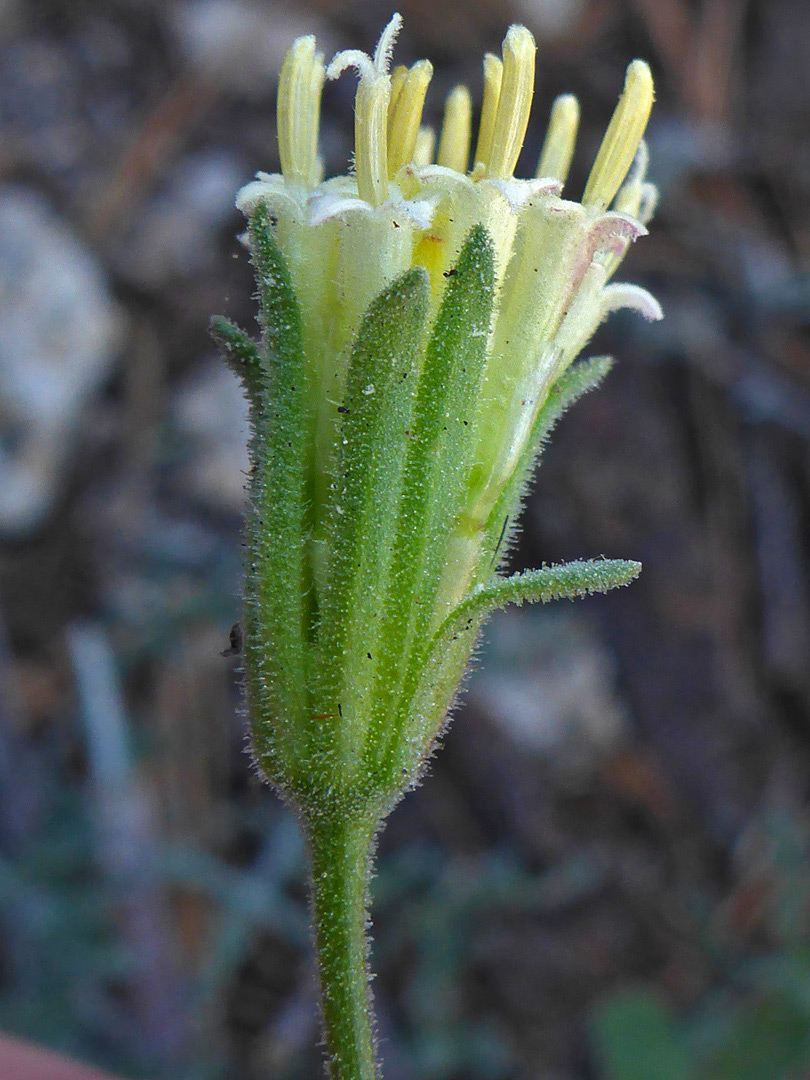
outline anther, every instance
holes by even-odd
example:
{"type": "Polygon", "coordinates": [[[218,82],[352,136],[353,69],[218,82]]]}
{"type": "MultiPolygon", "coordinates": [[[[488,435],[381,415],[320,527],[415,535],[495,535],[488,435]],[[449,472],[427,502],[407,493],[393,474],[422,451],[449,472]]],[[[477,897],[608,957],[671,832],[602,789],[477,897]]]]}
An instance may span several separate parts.
{"type": "Polygon", "coordinates": [[[495,122],[503,75],[503,65],[501,60],[492,53],[488,53],[484,56],[483,65],[483,75],[484,87],[478,137],[474,160],[476,166],[480,165],[485,169],[489,162],[492,145],[495,122]]]}
{"type": "Polygon", "coordinates": [[[639,144],[632,164],[625,180],[615,197],[613,209],[619,212],[638,218],[649,160],[649,154],[646,142],[642,139],[639,144]]]}
{"type": "Polygon", "coordinates": [[[512,177],[523,143],[529,119],[534,89],[535,63],[536,48],[534,38],[527,28],[515,24],[507,33],[503,47],[503,74],[490,153],[486,163],[488,176],[498,179],[508,179],[512,177]]]}
{"type": "Polygon", "coordinates": [[[420,125],[426,95],[433,71],[431,63],[425,59],[414,64],[409,70],[403,82],[395,103],[389,113],[388,130],[388,177],[392,180],[401,167],[411,162],[420,125]]]}
{"type": "Polygon", "coordinates": [[[315,38],[310,35],[296,40],[286,54],[281,70],[277,101],[277,135],[282,172],[287,182],[313,189],[321,180],[321,168],[317,149],[321,96],[325,74],[322,54],[315,51],[315,38]]]}
{"type": "Polygon", "coordinates": [[[436,132],[431,126],[423,125],[419,128],[412,156],[413,165],[418,167],[430,165],[434,159],[434,152],[436,140],[436,132]]]}
{"type": "Polygon", "coordinates": [[[653,79],[649,68],[645,61],[635,60],[628,67],[623,91],[602,142],[588,180],[582,201],[586,208],[595,212],[602,212],[609,206],[626,177],[646,128],[654,97],[653,79]]]}
{"type": "Polygon", "coordinates": [[[467,170],[470,149],[472,112],[471,95],[466,86],[458,85],[450,92],[446,100],[436,163],[464,174],[467,170]]]}
{"type": "Polygon", "coordinates": [[[397,101],[408,74],[408,67],[404,63],[396,67],[390,75],[391,85],[389,104],[389,113],[388,118],[390,135],[390,128],[393,112],[397,101]]]}
{"type": "Polygon", "coordinates": [[[536,178],[554,178],[564,183],[567,178],[574,152],[580,117],[580,109],[578,101],[573,95],[565,94],[556,98],[552,106],[549,123],[536,171],[536,178]]]}

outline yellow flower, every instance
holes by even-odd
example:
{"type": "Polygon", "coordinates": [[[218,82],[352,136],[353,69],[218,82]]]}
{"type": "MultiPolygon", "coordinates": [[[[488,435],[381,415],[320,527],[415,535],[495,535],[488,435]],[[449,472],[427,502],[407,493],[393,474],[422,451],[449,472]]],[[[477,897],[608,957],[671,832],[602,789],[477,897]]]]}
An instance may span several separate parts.
{"type": "MultiPolygon", "coordinates": [[[[534,88],[535,42],[527,28],[513,25],[505,36],[501,58],[485,55],[483,102],[473,158],[470,91],[459,85],[447,97],[435,162],[432,158],[435,134],[420,123],[433,68],[426,60],[390,71],[391,54],[402,19],[394,14],[371,57],[357,49],[338,53],[327,68],[312,36],[298,38],[285,57],[278,90],[277,121],[281,174],[261,174],[238,193],[237,206],[249,217],[261,203],[267,207],[301,305],[304,345],[317,401],[314,441],[318,459],[328,461],[350,348],[363,315],[383,289],[412,266],[422,266],[430,277],[432,313],[436,312],[464,241],[475,224],[485,226],[494,244],[496,301],[487,349],[487,362],[471,436],[478,446],[465,519],[459,522],[456,559],[474,564],[480,528],[522,458],[538,415],[551,389],[610,311],[629,306],[651,320],[662,317],[658,302],[643,288],[610,282],[630,243],[644,233],[656,201],[656,190],[646,179],[647,153],[643,138],[654,95],[648,64],[636,59],[629,65],[622,94],[595,161],[581,203],[561,197],[578,134],[579,106],[574,96],[564,94],[554,102],[535,177],[521,180],[513,175],[528,124],[534,88]],[[348,175],[324,180],[318,149],[320,102],[325,78],[337,78],[349,67],[357,70],[354,170],[348,175]]],[[[446,600],[458,601],[469,581],[454,568],[446,600]]]]}

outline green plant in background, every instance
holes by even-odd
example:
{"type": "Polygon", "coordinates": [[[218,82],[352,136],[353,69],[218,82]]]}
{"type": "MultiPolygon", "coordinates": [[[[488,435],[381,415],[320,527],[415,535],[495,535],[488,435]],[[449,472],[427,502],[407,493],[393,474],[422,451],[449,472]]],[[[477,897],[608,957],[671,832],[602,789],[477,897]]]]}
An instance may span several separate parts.
{"type": "Polygon", "coordinates": [[[685,1018],[680,1018],[651,990],[640,988],[611,992],[596,1004],[592,1014],[591,1043],[603,1080],[803,1080],[810,1065],[810,951],[806,938],[806,914],[808,907],[808,842],[802,821],[788,813],[767,808],[750,822],[750,836],[757,836],[759,886],[767,886],[762,894],[759,932],[770,945],[756,956],[739,949],[739,941],[717,917],[716,908],[696,904],[696,914],[706,958],[723,977],[720,985],[703,994],[685,1018]]]}
{"type": "Polygon", "coordinates": [[[810,957],[806,948],[795,953],[776,951],[758,964],[737,973],[737,986],[703,1002],[700,1013],[692,1020],[679,1021],[654,993],[643,990],[618,992],[600,1003],[593,1017],[592,1042],[603,1080],[799,1080],[805,1076],[810,1056],[810,957]]]}
{"type": "Polygon", "coordinates": [[[502,59],[487,55],[478,141],[471,159],[471,95],[461,86],[448,95],[435,161],[433,133],[420,122],[432,68],[426,61],[388,71],[400,17],[394,15],[372,56],[353,50],[338,54],[327,69],[312,37],[296,40],[283,65],[278,95],[279,176],[262,174],[239,193],[260,301],[260,341],[219,317],[212,328],[244,386],[251,410],[251,467],[244,633],[245,679],[256,765],[299,814],[309,843],[313,910],[327,1048],[333,1080],[371,1080],[377,1074],[368,983],[367,896],[374,836],[401,795],[418,781],[441,731],[485,617],[508,603],[578,596],[626,584],[640,572],[638,563],[605,559],[549,567],[505,578],[496,570],[513,534],[522,496],[546,435],[566,408],[603,378],[608,359],[573,362],[606,314],[623,306],[660,318],[657,301],[639,287],[610,281],[631,241],[644,233],[656,193],[647,180],[643,135],[654,95],[649,68],[635,60],[579,204],[560,198],[578,131],[578,104],[570,95],[556,99],[535,179],[514,179],[533,97],[535,44],[527,29],[514,25],[506,35],[502,59]],[[319,109],[323,83],[349,67],[357,69],[354,172],[324,182],[318,152],[319,109]]]}

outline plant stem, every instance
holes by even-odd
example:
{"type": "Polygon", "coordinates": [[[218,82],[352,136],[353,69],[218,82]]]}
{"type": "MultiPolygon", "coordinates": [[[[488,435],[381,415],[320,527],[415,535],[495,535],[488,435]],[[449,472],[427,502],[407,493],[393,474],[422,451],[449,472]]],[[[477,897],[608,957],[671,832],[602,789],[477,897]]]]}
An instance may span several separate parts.
{"type": "Polygon", "coordinates": [[[312,880],[312,905],[321,989],[321,1007],[327,1050],[331,1065],[330,1080],[375,1080],[378,1074],[375,1065],[373,1022],[368,971],[367,907],[372,841],[378,825],[376,816],[359,815],[352,819],[321,819],[309,822],[312,880]]]}

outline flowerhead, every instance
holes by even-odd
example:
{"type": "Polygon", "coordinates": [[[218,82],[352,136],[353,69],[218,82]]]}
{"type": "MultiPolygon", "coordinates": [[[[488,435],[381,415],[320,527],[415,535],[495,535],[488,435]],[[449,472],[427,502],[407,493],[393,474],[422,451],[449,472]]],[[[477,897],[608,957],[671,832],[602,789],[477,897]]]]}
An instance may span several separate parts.
{"type": "Polygon", "coordinates": [[[237,357],[254,411],[246,643],[249,693],[266,717],[257,736],[258,756],[301,803],[316,774],[333,790],[399,790],[398,776],[413,779],[451,701],[485,609],[477,600],[492,584],[538,444],[563,405],[576,394],[572,363],[602,320],[620,306],[659,319],[660,307],[645,289],[611,280],[631,242],[645,233],[657,194],[646,178],[647,152],[643,137],[653,100],[652,76],[644,61],[634,60],[579,203],[562,197],[578,133],[579,105],[570,94],[556,99],[534,178],[513,176],[528,125],[534,87],[535,43],[526,27],[510,27],[501,54],[483,58],[483,99],[474,140],[471,93],[462,85],[449,93],[438,138],[421,120],[433,69],[428,61],[390,68],[401,17],[394,15],[371,56],[355,49],[338,53],[327,67],[313,37],[298,38],[284,59],[278,92],[277,129],[281,174],[259,176],[240,191],[236,203],[250,221],[249,239],[262,303],[262,344],[255,348],[232,329],[221,334],[231,357],[237,357]],[[324,180],[317,142],[323,82],[356,71],[354,163],[350,174],[324,180]],[[456,613],[474,612],[465,625],[455,623],[456,613]]]}
{"type": "Polygon", "coordinates": [[[284,60],[278,94],[277,125],[282,174],[264,175],[241,190],[236,203],[249,217],[260,204],[268,208],[302,306],[304,344],[313,368],[320,371],[321,412],[318,423],[318,452],[328,454],[345,372],[345,358],[364,312],[384,287],[412,266],[422,266],[429,276],[431,308],[436,311],[464,242],[474,224],[486,228],[495,249],[495,304],[487,344],[488,359],[470,436],[480,445],[474,486],[478,519],[489,511],[520,460],[538,413],[553,386],[610,311],[629,306],[652,320],[662,315],[657,300],[637,286],[610,282],[630,243],[644,234],[656,202],[656,188],[646,180],[647,152],[643,137],[654,96],[649,66],[637,59],[627,69],[624,89],[591,171],[581,203],[562,197],[576,141],[580,109],[574,96],[557,97],[534,177],[520,180],[513,175],[527,129],[534,90],[535,42],[525,26],[510,27],[500,57],[487,53],[483,67],[483,100],[474,148],[471,94],[459,85],[447,97],[439,136],[420,122],[433,68],[427,59],[391,70],[391,55],[402,18],[394,14],[371,57],[355,49],[338,53],[326,68],[312,36],[297,39],[284,60]],[[323,181],[317,143],[323,81],[340,77],[348,68],[357,71],[354,168],[351,174],[323,181]]]}

